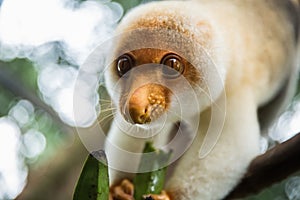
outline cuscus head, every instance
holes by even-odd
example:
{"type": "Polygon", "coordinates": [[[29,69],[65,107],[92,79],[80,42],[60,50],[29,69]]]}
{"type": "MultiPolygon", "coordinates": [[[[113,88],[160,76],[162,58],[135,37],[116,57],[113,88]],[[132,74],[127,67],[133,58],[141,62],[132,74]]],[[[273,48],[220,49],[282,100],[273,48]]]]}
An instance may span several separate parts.
{"type": "Polygon", "coordinates": [[[186,115],[192,115],[207,107],[210,103],[211,99],[215,99],[220,94],[222,86],[215,87],[212,83],[217,79],[221,80],[219,76],[220,75],[212,61],[214,55],[212,39],[212,31],[208,22],[204,20],[199,20],[185,11],[185,4],[174,6],[174,4],[181,4],[169,1],[143,5],[131,11],[123,20],[117,29],[117,36],[114,37],[110,56],[108,59],[108,69],[105,73],[105,77],[106,85],[114,103],[119,109],[125,120],[134,124],[148,124],[156,121],[169,112],[168,119],[176,121],[178,116],[182,117],[182,106],[186,115]]]}

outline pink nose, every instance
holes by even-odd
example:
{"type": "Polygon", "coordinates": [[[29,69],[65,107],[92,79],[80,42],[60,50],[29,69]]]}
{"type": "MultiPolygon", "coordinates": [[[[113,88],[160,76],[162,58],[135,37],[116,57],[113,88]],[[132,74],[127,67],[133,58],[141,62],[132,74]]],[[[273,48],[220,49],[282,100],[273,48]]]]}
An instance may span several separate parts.
{"type": "Polygon", "coordinates": [[[143,108],[131,106],[129,109],[130,118],[131,118],[134,123],[139,124],[144,124],[149,123],[151,122],[151,118],[147,109],[148,108],[143,108]]]}
{"type": "Polygon", "coordinates": [[[149,91],[147,87],[147,85],[144,86],[139,88],[135,90],[133,94],[131,96],[128,103],[128,109],[130,117],[133,122],[137,124],[143,124],[151,122],[149,105],[148,94],[149,96],[149,91]]]}
{"type": "Polygon", "coordinates": [[[131,119],[130,121],[136,124],[144,124],[149,123],[154,120],[158,118],[162,115],[162,113],[166,110],[169,97],[168,96],[170,93],[168,89],[161,85],[155,84],[147,84],[135,90],[134,93],[130,96],[127,107],[126,117],[131,119]]]}

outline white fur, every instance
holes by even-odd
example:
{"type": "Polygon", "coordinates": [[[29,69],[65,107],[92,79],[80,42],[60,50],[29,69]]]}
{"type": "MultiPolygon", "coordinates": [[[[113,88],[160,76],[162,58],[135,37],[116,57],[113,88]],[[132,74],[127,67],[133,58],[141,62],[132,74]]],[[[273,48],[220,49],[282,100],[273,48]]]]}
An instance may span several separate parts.
{"type": "MultiPolygon", "coordinates": [[[[194,57],[194,61],[208,83],[208,87],[213,93],[207,104],[190,116],[201,115],[197,136],[191,147],[184,155],[176,167],[174,175],[167,181],[166,190],[177,194],[175,200],[198,199],[221,199],[236,185],[245,172],[250,162],[259,152],[259,137],[260,129],[257,117],[257,110],[259,106],[268,102],[279,90],[295,66],[296,47],[291,24],[283,15],[283,11],[274,4],[264,1],[242,0],[200,0],[191,2],[187,1],[182,2],[176,1],[157,2],[144,5],[132,10],[124,19],[118,29],[118,33],[129,31],[136,28],[135,24],[140,20],[146,19],[150,20],[155,19],[164,20],[171,16],[181,19],[177,27],[191,31],[196,39],[195,44],[183,44],[186,48],[190,48],[199,54],[204,50],[217,68],[217,72],[199,63],[208,63],[208,59],[204,61],[200,55],[184,55],[188,57],[194,57]],[[206,133],[211,116],[210,107],[212,103],[221,105],[222,95],[226,95],[226,117],[220,138],[211,152],[204,158],[199,158],[199,151],[206,133]],[[201,39],[205,34],[209,34],[211,39],[205,42],[201,39]],[[210,27],[195,25],[201,21],[207,22],[210,27]],[[221,83],[216,83],[216,72],[220,77],[221,83]]],[[[115,124],[124,120],[116,118],[107,139],[113,143],[128,151],[135,152],[141,152],[145,140],[129,137],[126,131],[135,131],[145,135],[147,130],[131,128],[131,125],[126,125],[128,129],[121,131],[115,124]]],[[[112,51],[112,57],[119,53],[118,49],[122,44],[131,42],[133,46],[153,45],[159,48],[171,48],[180,51],[169,42],[170,38],[166,38],[157,31],[157,35],[162,37],[158,43],[133,36],[121,38],[115,45],[116,49],[112,51]]],[[[115,93],[114,85],[118,78],[114,70],[107,70],[106,75],[106,83],[110,94],[118,108],[119,95],[115,93]]],[[[126,161],[107,145],[106,150],[109,159],[116,160],[136,167],[139,159],[126,161]]],[[[111,183],[128,176],[129,174],[111,170],[111,183]]],[[[172,126],[171,122],[161,134],[165,136],[172,126]]],[[[205,98],[201,91],[195,88],[199,99],[205,98]]],[[[223,124],[222,117],[215,116],[214,120],[223,124]]],[[[193,124],[193,117],[184,119],[188,123],[193,124]]]]}

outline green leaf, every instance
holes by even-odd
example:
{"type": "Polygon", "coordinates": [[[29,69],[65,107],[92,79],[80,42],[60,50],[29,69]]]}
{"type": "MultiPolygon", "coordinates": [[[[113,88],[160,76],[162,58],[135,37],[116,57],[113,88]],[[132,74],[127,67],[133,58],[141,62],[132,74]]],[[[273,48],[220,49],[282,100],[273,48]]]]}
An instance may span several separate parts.
{"type": "Polygon", "coordinates": [[[162,163],[164,164],[162,165],[166,165],[171,156],[171,152],[166,153],[160,150],[157,159],[154,163],[154,169],[156,169],[158,170],[156,170],[151,173],[150,180],[148,187],[148,190],[146,194],[160,194],[163,189],[165,181],[166,171],[167,173],[167,167],[162,167],[164,168],[157,169],[160,166],[157,164],[162,163]]]}
{"type": "Polygon", "coordinates": [[[166,153],[160,150],[158,151],[154,148],[151,142],[147,142],[144,149],[143,153],[144,153],[141,159],[139,169],[140,171],[144,171],[146,169],[150,169],[154,170],[149,172],[143,173],[137,173],[133,181],[134,186],[135,190],[134,195],[135,200],[141,200],[143,199],[143,195],[148,194],[160,194],[163,188],[165,180],[165,178],[167,167],[160,168],[158,167],[162,165],[160,164],[166,165],[168,161],[171,156],[171,152],[166,153]],[[149,156],[149,153],[154,153],[154,156],[149,156]]]}
{"type": "MultiPolygon", "coordinates": [[[[151,172],[147,173],[137,173],[133,181],[135,191],[134,192],[134,196],[135,200],[139,200],[142,199],[142,196],[147,193],[148,189],[148,185],[151,179],[151,172]]],[[[140,172],[141,170],[146,168],[147,166],[145,165],[151,164],[145,159],[147,159],[145,155],[147,155],[147,153],[150,153],[155,151],[155,148],[151,145],[153,144],[149,142],[145,144],[145,145],[143,153],[144,153],[141,159],[139,168],[140,172]]]]}
{"type": "Polygon", "coordinates": [[[108,173],[107,160],[104,151],[100,150],[101,151],[96,151],[91,153],[88,157],[86,161],[76,186],[75,191],[73,196],[73,200],[109,200],[109,182],[108,173]]]}

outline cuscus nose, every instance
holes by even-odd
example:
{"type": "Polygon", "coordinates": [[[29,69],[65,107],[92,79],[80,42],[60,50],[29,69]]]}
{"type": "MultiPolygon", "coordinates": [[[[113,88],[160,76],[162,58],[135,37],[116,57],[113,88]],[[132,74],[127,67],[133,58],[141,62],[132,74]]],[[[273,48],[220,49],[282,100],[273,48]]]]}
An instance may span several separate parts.
{"type": "Polygon", "coordinates": [[[149,99],[148,101],[149,90],[146,85],[135,90],[133,94],[131,96],[128,102],[128,110],[130,118],[133,123],[140,124],[150,123],[151,121],[150,115],[151,111],[149,109],[149,99]]]}
{"type": "Polygon", "coordinates": [[[168,98],[169,93],[170,93],[168,89],[161,85],[157,84],[147,84],[135,90],[128,100],[127,109],[127,118],[130,118],[130,122],[137,124],[146,124],[160,117],[167,107],[169,96],[168,98]]]}

